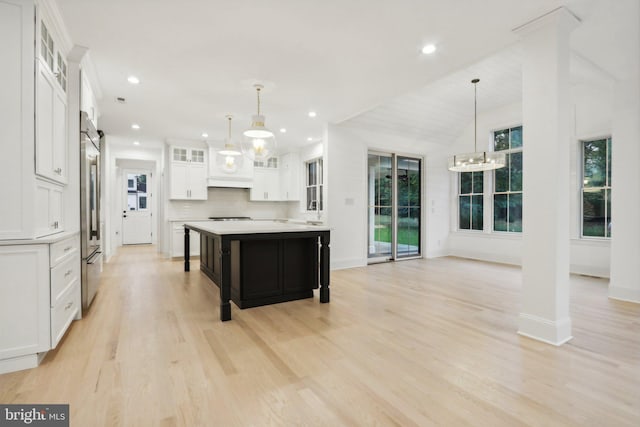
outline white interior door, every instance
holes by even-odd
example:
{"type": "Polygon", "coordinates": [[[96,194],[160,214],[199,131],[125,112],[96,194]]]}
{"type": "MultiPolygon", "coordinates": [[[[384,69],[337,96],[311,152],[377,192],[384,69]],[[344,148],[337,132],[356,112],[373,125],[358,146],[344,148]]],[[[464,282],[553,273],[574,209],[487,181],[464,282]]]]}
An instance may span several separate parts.
{"type": "Polygon", "coordinates": [[[131,244],[150,244],[152,241],[152,230],[151,175],[150,171],[140,170],[123,170],[123,193],[124,195],[122,217],[122,237],[124,245],[131,244]]]}

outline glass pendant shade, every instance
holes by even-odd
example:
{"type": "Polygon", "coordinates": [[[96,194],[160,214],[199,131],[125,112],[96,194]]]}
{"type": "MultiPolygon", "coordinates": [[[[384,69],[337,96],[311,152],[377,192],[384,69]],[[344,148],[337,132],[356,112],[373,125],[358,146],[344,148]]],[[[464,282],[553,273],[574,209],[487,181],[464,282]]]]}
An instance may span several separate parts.
{"type": "Polygon", "coordinates": [[[479,152],[477,150],[477,84],[480,80],[474,79],[470,82],[474,84],[474,146],[475,152],[458,154],[448,158],[448,170],[456,172],[474,172],[498,169],[506,166],[506,153],[485,151],[479,152]]]}
{"type": "Polygon", "coordinates": [[[499,169],[506,166],[506,157],[505,153],[497,152],[474,152],[454,155],[448,159],[448,168],[450,171],[461,172],[472,172],[499,169]]]}
{"type": "Polygon", "coordinates": [[[265,117],[260,114],[260,90],[264,87],[258,84],[254,86],[257,92],[257,101],[258,111],[256,115],[252,116],[251,126],[243,132],[243,140],[241,146],[243,154],[252,161],[265,161],[274,155],[276,150],[276,141],[274,133],[265,127],[265,117]]]}
{"type": "Polygon", "coordinates": [[[227,116],[228,122],[228,135],[225,139],[221,147],[216,150],[216,164],[219,169],[226,173],[233,174],[242,166],[243,161],[241,149],[240,147],[231,136],[231,124],[232,116],[227,116]]]}

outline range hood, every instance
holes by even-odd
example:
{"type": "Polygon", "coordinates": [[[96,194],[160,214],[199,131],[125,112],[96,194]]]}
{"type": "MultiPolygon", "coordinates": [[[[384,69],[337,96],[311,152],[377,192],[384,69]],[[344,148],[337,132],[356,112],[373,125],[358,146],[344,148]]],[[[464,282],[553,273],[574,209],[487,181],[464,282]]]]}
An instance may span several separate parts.
{"type": "Polygon", "coordinates": [[[215,148],[215,143],[208,142],[209,148],[209,164],[207,182],[207,187],[245,188],[253,188],[253,162],[248,159],[243,159],[242,166],[233,173],[227,173],[220,169],[217,164],[216,159],[217,154],[215,148]]]}

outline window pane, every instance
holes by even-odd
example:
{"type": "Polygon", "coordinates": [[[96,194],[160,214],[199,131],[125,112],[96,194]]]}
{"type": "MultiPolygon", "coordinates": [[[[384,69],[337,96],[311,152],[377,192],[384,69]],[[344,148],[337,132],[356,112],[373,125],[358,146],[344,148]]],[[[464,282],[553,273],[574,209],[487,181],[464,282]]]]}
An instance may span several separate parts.
{"type": "Polygon", "coordinates": [[[406,170],[400,169],[400,162],[398,162],[397,178],[398,178],[397,184],[398,194],[398,206],[408,206],[409,190],[409,181],[408,176],[406,170]]]}
{"type": "Polygon", "coordinates": [[[606,235],[607,237],[611,237],[611,231],[612,225],[611,218],[611,190],[605,190],[606,198],[607,202],[606,227],[606,235]]]}
{"type": "Polygon", "coordinates": [[[607,186],[611,186],[611,168],[612,170],[611,163],[612,154],[611,149],[612,149],[611,144],[611,138],[609,138],[608,137],[606,147],[607,145],[607,186]]]}
{"type": "Polygon", "coordinates": [[[470,211],[471,196],[459,196],[459,228],[462,229],[467,230],[471,228],[471,209],[470,211]]]}
{"type": "Polygon", "coordinates": [[[460,178],[460,194],[468,194],[472,192],[472,174],[474,173],[468,172],[463,172],[459,174],[460,178]]]}
{"type": "Polygon", "coordinates": [[[583,236],[596,237],[605,237],[605,221],[607,220],[605,217],[605,190],[597,190],[593,191],[583,191],[583,236]]]}
{"type": "Polygon", "coordinates": [[[308,163],[308,172],[307,185],[315,185],[316,183],[316,163],[314,162],[310,162],[312,163],[308,163]]]}
{"type": "Polygon", "coordinates": [[[473,172],[473,193],[483,193],[483,179],[484,173],[482,172],[473,172]]]}
{"type": "Polygon", "coordinates": [[[316,187],[307,187],[307,210],[315,210],[315,193],[316,187]]]}
{"type": "Polygon", "coordinates": [[[508,231],[513,232],[522,232],[522,196],[521,192],[516,194],[509,194],[509,207],[508,218],[509,220],[508,231]]]}
{"type": "Polygon", "coordinates": [[[520,127],[512,128],[511,131],[511,149],[515,148],[522,147],[522,126],[518,126],[520,127]]]}
{"type": "Polygon", "coordinates": [[[471,228],[474,230],[483,230],[483,195],[472,196],[472,224],[471,228]]]}
{"type": "Polygon", "coordinates": [[[495,194],[494,197],[494,231],[507,231],[507,222],[508,200],[508,195],[504,194],[495,194]]]}
{"type": "Polygon", "coordinates": [[[495,170],[495,192],[504,192],[508,191],[509,187],[509,163],[510,156],[506,156],[506,166],[502,168],[495,170]]]}
{"type": "Polygon", "coordinates": [[[509,129],[503,129],[505,130],[496,131],[494,134],[494,151],[498,151],[505,150],[509,149],[509,129]]]}
{"type": "Polygon", "coordinates": [[[377,247],[376,251],[377,255],[391,254],[391,208],[375,208],[374,229],[374,241],[377,247]]]}
{"type": "Polygon", "coordinates": [[[522,191],[522,176],[523,172],[522,157],[524,153],[520,152],[510,154],[510,158],[509,167],[511,175],[510,184],[510,191],[522,191]]]}
{"type": "Polygon", "coordinates": [[[413,162],[412,168],[408,172],[409,191],[408,198],[409,206],[416,207],[420,207],[420,173],[419,169],[418,162],[413,162]]]}
{"type": "Polygon", "coordinates": [[[592,187],[601,187],[605,185],[606,181],[606,160],[607,156],[606,149],[606,140],[599,140],[595,141],[589,141],[584,143],[584,179],[583,184],[585,188],[592,187]]]}
{"type": "Polygon", "coordinates": [[[318,188],[319,202],[319,210],[323,211],[323,187],[321,184],[318,188]]]}

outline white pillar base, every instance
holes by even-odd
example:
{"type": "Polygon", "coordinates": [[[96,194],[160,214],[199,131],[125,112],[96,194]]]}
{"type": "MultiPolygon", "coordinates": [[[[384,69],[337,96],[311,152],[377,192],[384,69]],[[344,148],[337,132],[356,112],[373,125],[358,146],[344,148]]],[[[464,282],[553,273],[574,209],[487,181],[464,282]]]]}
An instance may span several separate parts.
{"type": "Polygon", "coordinates": [[[640,289],[636,288],[629,288],[618,286],[609,286],[608,293],[609,298],[617,300],[625,301],[635,303],[640,303],[640,289]]]}
{"type": "Polygon", "coordinates": [[[519,327],[518,334],[530,338],[556,346],[560,346],[573,338],[571,334],[571,327],[572,323],[569,317],[557,321],[553,321],[536,316],[524,313],[520,313],[519,318],[519,327]]]}

